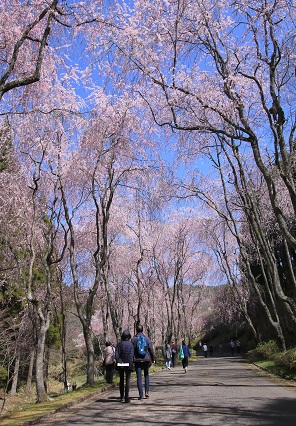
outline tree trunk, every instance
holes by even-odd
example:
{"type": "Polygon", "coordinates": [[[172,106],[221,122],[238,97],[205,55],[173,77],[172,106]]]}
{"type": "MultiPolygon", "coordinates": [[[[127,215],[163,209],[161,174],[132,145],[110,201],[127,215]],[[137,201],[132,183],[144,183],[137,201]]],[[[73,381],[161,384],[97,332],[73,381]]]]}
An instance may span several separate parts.
{"type": "Polygon", "coordinates": [[[14,370],[12,382],[11,393],[12,396],[16,395],[17,391],[18,376],[19,372],[20,360],[20,356],[19,352],[17,352],[15,360],[14,370]]]}
{"type": "Polygon", "coordinates": [[[37,402],[43,402],[49,399],[47,394],[45,385],[44,366],[45,341],[46,337],[46,333],[49,327],[49,321],[41,324],[38,337],[36,356],[36,382],[37,398],[37,402]]]}
{"type": "Polygon", "coordinates": [[[87,384],[93,386],[95,382],[94,378],[95,374],[94,357],[94,350],[92,338],[92,334],[90,328],[84,326],[84,337],[86,345],[87,353],[87,384]]]}
{"type": "MultiPolygon", "coordinates": [[[[60,330],[60,334],[62,346],[62,367],[63,375],[64,391],[68,390],[68,386],[67,367],[67,354],[66,350],[67,332],[67,324],[65,311],[64,306],[63,293],[62,284],[62,280],[60,280],[60,293],[61,311],[61,315],[60,330]]],[[[56,311],[56,316],[58,319],[58,314],[56,311]]]]}
{"type": "Polygon", "coordinates": [[[35,349],[32,349],[30,353],[29,367],[27,379],[26,388],[26,393],[31,393],[31,387],[33,374],[33,370],[35,357],[35,349]]]}

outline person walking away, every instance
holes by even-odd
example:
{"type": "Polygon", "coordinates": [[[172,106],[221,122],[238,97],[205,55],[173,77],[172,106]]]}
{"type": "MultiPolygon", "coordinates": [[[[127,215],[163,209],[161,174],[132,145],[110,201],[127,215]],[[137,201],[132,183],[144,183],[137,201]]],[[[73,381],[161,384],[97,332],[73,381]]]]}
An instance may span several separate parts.
{"type": "Polygon", "coordinates": [[[167,341],[166,341],[162,348],[163,356],[165,361],[165,365],[167,370],[170,370],[170,367],[172,355],[171,347],[167,341]]]}
{"type": "Polygon", "coordinates": [[[184,356],[182,360],[182,365],[185,373],[187,373],[189,361],[189,357],[191,356],[190,351],[188,346],[186,344],[184,339],[182,342],[182,349],[184,356]]]}
{"type": "Polygon", "coordinates": [[[178,348],[176,343],[174,342],[176,341],[171,341],[171,345],[172,359],[172,367],[175,368],[177,363],[177,356],[178,348]]]}
{"type": "Polygon", "coordinates": [[[149,370],[151,363],[155,364],[155,360],[156,360],[154,351],[151,340],[143,334],[143,327],[140,323],[136,328],[136,335],[132,339],[132,343],[134,347],[134,361],[137,379],[137,386],[139,394],[139,400],[144,399],[142,377],[142,371],[144,372],[145,392],[145,397],[149,399],[149,389],[150,385],[149,370]]]}
{"type": "Polygon", "coordinates": [[[214,348],[213,345],[210,345],[209,348],[210,357],[213,357],[214,348]]]}
{"type": "Polygon", "coordinates": [[[130,380],[133,369],[134,349],[134,345],[130,342],[131,336],[129,330],[124,330],[121,337],[121,340],[116,347],[115,354],[116,363],[117,367],[116,368],[119,373],[120,383],[119,382],[120,398],[121,402],[126,403],[130,402],[129,394],[130,388],[130,380]],[[117,364],[127,364],[122,366],[117,364]]]}
{"type": "Polygon", "coordinates": [[[237,340],[236,345],[236,349],[238,356],[240,354],[241,350],[241,345],[239,340],[237,340]]]}
{"type": "Polygon", "coordinates": [[[109,383],[113,383],[114,366],[115,356],[115,352],[114,348],[110,342],[106,340],[105,347],[105,348],[103,352],[104,361],[103,362],[105,368],[106,376],[106,382],[109,383]]]}
{"type": "Polygon", "coordinates": [[[207,358],[208,352],[208,348],[206,344],[207,343],[203,343],[203,349],[204,357],[207,358]]]}
{"type": "Polygon", "coordinates": [[[182,344],[179,346],[178,352],[178,356],[180,361],[183,362],[184,356],[182,344]]]}
{"type": "Polygon", "coordinates": [[[230,345],[231,354],[234,355],[235,348],[235,344],[234,344],[233,340],[231,340],[229,345],[230,345]]]}

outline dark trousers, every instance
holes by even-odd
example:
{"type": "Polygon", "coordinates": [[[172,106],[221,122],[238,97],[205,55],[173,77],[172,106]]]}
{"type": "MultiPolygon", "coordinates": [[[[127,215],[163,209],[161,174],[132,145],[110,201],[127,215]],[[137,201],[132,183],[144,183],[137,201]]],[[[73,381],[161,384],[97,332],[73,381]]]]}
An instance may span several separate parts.
{"type": "Polygon", "coordinates": [[[106,382],[109,383],[113,383],[114,364],[112,363],[113,364],[109,364],[105,365],[106,377],[106,382]]]}
{"type": "Polygon", "coordinates": [[[120,381],[119,385],[120,393],[120,398],[123,399],[128,400],[129,398],[130,384],[131,372],[132,371],[125,367],[119,369],[119,373],[120,381]]]}
{"type": "Polygon", "coordinates": [[[177,362],[177,353],[172,352],[172,366],[175,367],[177,362]]]}
{"type": "Polygon", "coordinates": [[[142,375],[142,371],[144,371],[145,392],[145,394],[149,394],[149,388],[150,384],[149,379],[149,369],[150,363],[149,361],[146,361],[142,362],[136,362],[135,365],[136,372],[137,378],[137,386],[139,394],[139,397],[143,398],[143,392],[142,375]]]}
{"type": "Polygon", "coordinates": [[[188,366],[188,356],[184,356],[184,358],[182,360],[182,364],[183,368],[189,367],[188,366]]]}

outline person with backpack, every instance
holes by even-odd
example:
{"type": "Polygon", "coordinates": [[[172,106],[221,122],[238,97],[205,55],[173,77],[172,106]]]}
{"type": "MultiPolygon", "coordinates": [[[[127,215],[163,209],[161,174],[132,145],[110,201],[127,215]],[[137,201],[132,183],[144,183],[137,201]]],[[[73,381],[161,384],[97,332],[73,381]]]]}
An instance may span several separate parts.
{"type": "Polygon", "coordinates": [[[134,346],[130,341],[131,337],[129,330],[126,330],[122,332],[121,340],[116,347],[115,354],[116,364],[116,368],[119,373],[120,381],[119,386],[120,394],[120,398],[121,402],[126,403],[130,402],[129,394],[130,388],[130,383],[131,373],[133,370],[134,346]],[[127,365],[120,365],[125,364],[127,365]]]}
{"type": "Polygon", "coordinates": [[[151,340],[143,334],[143,326],[139,324],[136,328],[136,335],[132,339],[132,343],[134,347],[134,361],[137,379],[137,386],[139,394],[139,400],[144,399],[143,387],[142,378],[142,371],[144,372],[145,392],[145,397],[149,399],[149,389],[150,383],[149,374],[149,370],[151,363],[155,364],[155,360],[156,360],[154,351],[151,340]]]}

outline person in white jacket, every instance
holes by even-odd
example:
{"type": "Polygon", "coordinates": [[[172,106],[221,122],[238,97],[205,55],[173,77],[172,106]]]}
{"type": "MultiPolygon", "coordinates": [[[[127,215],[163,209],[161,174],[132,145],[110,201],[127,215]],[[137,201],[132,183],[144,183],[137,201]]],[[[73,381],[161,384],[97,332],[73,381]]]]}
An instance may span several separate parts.
{"type": "Polygon", "coordinates": [[[207,357],[208,353],[208,348],[206,342],[205,344],[204,342],[203,347],[204,356],[207,357]]]}

